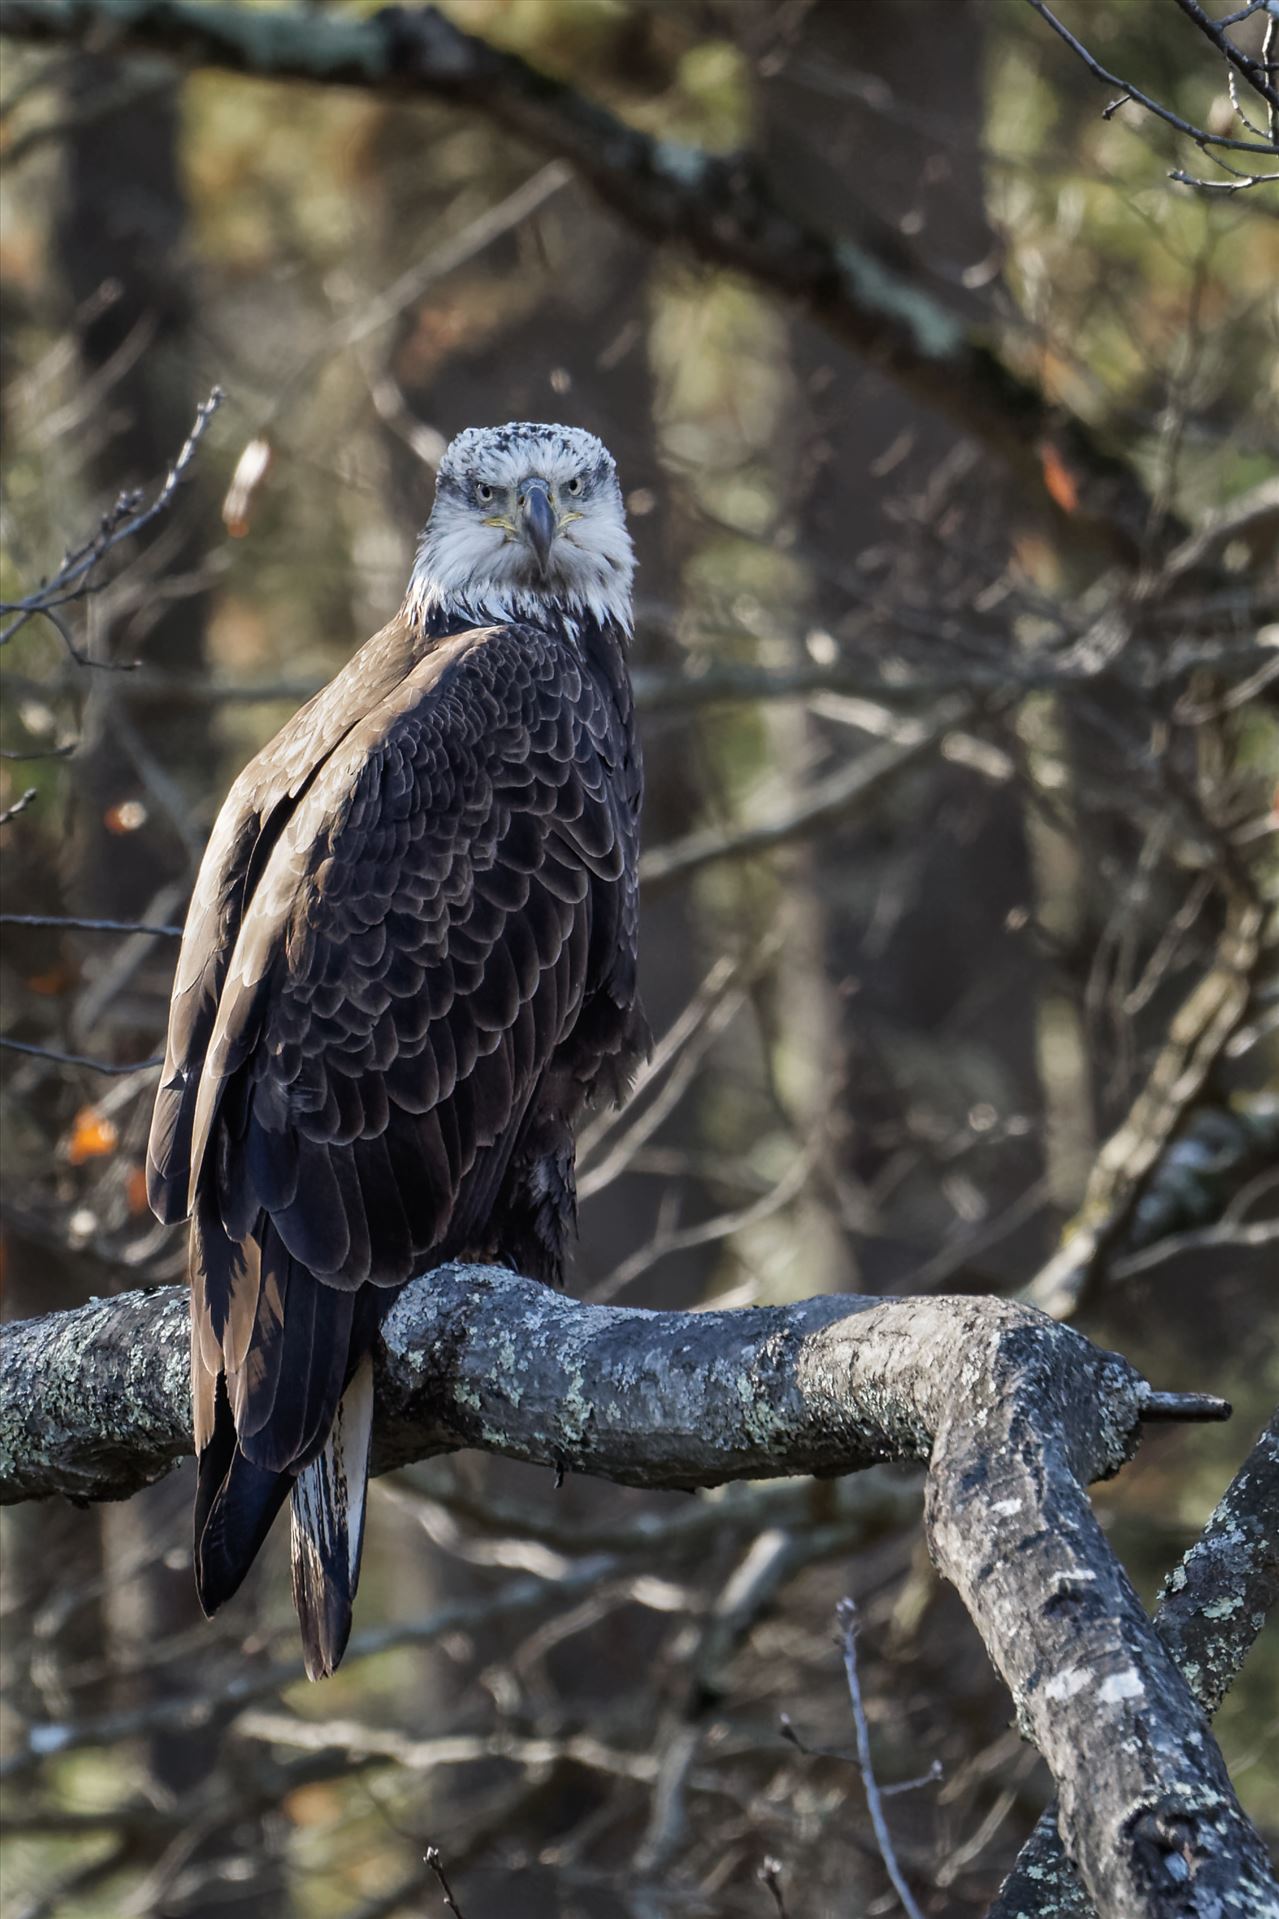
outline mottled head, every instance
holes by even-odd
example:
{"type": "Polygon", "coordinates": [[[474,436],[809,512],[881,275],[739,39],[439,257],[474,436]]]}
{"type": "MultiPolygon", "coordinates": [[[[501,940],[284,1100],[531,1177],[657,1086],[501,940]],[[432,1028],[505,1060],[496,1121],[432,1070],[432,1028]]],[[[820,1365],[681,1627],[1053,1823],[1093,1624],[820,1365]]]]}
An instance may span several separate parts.
{"type": "Polygon", "coordinates": [[[410,602],[422,615],[442,611],[481,621],[591,615],[630,632],[633,553],[613,458],[599,440],[584,429],[516,421],[499,427],[466,429],[450,443],[438,468],[435,503],[420,544],[410,589],[410,602]]]}

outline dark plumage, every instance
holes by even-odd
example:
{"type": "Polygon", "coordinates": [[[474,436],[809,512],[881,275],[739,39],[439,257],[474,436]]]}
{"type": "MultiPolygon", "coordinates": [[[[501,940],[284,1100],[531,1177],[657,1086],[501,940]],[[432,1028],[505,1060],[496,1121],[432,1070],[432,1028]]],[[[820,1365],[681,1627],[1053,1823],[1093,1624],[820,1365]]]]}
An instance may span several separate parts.
{"type": "MultiPolygon", "coordinates": [[[[482,559],[464,590],[448,583],[449,544],[430,567],[433,519],[406,608],[246,767],[222,808],[200,871],[181,948],[148,1158],[150,1201],[162,1220],[191,1219],[192,1379],[199,1472],[195,1552],[200,1600],[210,1613],[236,1590],[286,1495],[293,1493],[294,1583],[310,1674],[332,1671],[345,1646],[359,1564],[372,1403],[370,1353],[381,1317],[409,1277],[462,1254],[494,1259],[558,1285],[574,1216],[574,1124],[594,1093],[619,1096],[645,1031],[636,1001],[637,845],[641,776],[624,655],[629,607],[629,545],[616,600],[575,589],[574,555],[557,582],[546,573],[547,513],[562,512],[553,554],[591,512],[568,512],[563,444],[581,440],[602,455],[600,521],[615,552],[620,510],[611,460],[590,436],[522,426],[456,441],[441,470],[440,492],[478,486],[496,456],[515,469],[508,520],[479,519],[501,535],[501,589],[487,590],[482,559]],[[510,572],[523,469],[535,477],[528,578],[510,572]]],[[[596,557],[583,537],[580,577],[596,557]]]]}

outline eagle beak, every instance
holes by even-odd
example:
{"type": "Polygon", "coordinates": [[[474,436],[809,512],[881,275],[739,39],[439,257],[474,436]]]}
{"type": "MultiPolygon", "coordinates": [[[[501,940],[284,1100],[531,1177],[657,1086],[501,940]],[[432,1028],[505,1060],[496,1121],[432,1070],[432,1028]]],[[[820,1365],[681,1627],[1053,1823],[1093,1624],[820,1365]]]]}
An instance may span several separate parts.
{"type": "Polygon", "coordinates": [[[546,481],[534,479],[527,482],[520,498],[519,505],[523,536],[536,555],[541,573],[546,574],[551,545],[556,531],[556,517],[550,501],[546,481]]]}

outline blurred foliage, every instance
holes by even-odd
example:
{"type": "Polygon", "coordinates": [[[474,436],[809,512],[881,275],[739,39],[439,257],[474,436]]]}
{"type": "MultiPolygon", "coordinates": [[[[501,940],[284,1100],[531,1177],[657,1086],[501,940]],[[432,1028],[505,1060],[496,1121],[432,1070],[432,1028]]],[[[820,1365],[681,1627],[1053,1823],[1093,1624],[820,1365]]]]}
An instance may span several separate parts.
{"type": "MultiPolygon", "coordinates": [[[[1214,958],[1229,857],[1274,889],[1265,823],[1279,750],[1273,683],[1246,690],[1262,651],[1237,669],[1017,695],[1017,675],[1125,597],[982,452],[758,287],[627,234],[573,182],[548,180],[537,212],[498,231],[481,223],[544,164],[491,120],[442,108],[195,72],[176,85],[181,244],[155,263],[190,311],[133,316],[130,284],[102,291],[131,321],[106,371],[85,359],[96,320],[75,302],[70,182],[90,135],[65,108],[66,61],[9,49],[0,190],[4,597],[26,593],[129,483],[156,484],[178,441],[126,472],[127,422],[171,386],[188,414],[216,379],[229,394],[172,519],[67,621],[94,659],[142,660],[137,677],[77,666],[44,620],[7,645],[0,746],[24,754],[79,742],[74,757],[0,761],[0,807],[34,785],[38,801],[6,829],[6,910],[180,917],[193,856],[233,773],[399,601],[443,438],[472,420],[563,416],[595,427],[617,453],[641,556],[636,666],[647,675],[831,667],[833,684],[800,700],[663,703],[646,715],[651,846],[769,816],[842,767],[897,744],[902,764],[860,807],[768,858],[714,862],[645,906],[645,992],[659,1033],[678,1019],[717,960],[737,962],[728,1015],[676,1063],[668,1111],[584,1212],[580,1282],[649,1306],[792,1296],[830,1286],[1018,1290],[1057,1247],[1098,1146],[1130,1106],[1184,994],[1214,958]],[[232,539],[218,511],[246,445],[260,436],[273,455],[232,539]],[[969,675],[981,694],[921,749],[934,692],[969,675]]],[[[751,1546],[728,1522],[692,1556],[641,1554],[587,1597],[559,1598],[555,1580],[596,1534],[673,1503],[467,1458],[413,1468],[375,1496],[358,1626],[403,1625],[532,1572],[547,1582],[539,1609],[354,1660],[323,1690],[291,1686],[263,1707],[372,1734],[492,1736],[476,1764],[343,1763],[218,1724],[53,1758],[11,1793],[4,1913],[295,1913],[301,1919],[441,1910],[420,1854],[440,1844],[464,1913],[761,1913],[760,1856],[779,1856],[792,1919],[872,1905],[886,1882],[849,1802],[849,1727],[830,1609],[857,1592],[876,1756],[885,1779],[945,1766],[945,1783],[889,1802],[903,1860],[930,1916],[981,1912],[1047,1792],[961,1610],[920,1562],[915,1519],[849,1535],[760,1609],[702,1711],[687,1826],[662,1853],[653,1793],[683,1728],[699,1626],[751,1546]],[[627,1762],[502,1758],[502,1739],[591,1737],[627,1762]],[[75,1822],[122,1804],[151,1812],[87,1835],[75,1822]],[[786,1712],[810,1753],[777,1735],[786,1712]]],[[[453,0],[451,16],[661,134],[723,152],[758,147],[799,212],[855,234],[873,216],[924,282],[998,340],[1003,356],[1138,466],[1161,516],[1196,522],[1279,469],[1279,221],[1272,189],[1215,200],[1169,184],[1177,140],[1131,107],[1103,120],[1104,94],[1026,7],[741,0],[453,0]]],[[[294,1630],[278,1551],[230,1618],[198,1623],[188,1597],[186,1487],[174,1480],[125,1515],[68,1514],[53,1565],[46,1514],[10,1526],[7,1721],[62,1720],[207,1687],[290,1652],[294,1630]]],[[[1127,1352],[1158,1386],[1227,1392],[1238,1408],[1230,1427],[1165,1433],[1098,1499],[1145,1599],[1195,1535],[1276,1395],[1275,1246],[1233,1244],[1227,1230],[1106,1289],[1083,1329],[1127,1352]]],[[[22,1315],[182,1270],[181,1238],[150,1226],[137,1187],[152,1082],[4,1058],[6,1311],[22,1315]]],[[[1139,1207],[1136,1245],[1199,1227],[1274,1219],[1274,976],[1139,1207]]],[[[126,1062],[157,1049],[173,956],[171,943],[6,928],[5,1029],[17,1037],[126,1062]]],[[[1079,0],[1071,24],[1104,61],[1199,121],[1220,109],[1221,73],[1166,0],[1079,0]]],[[[1271,1826],[1279,1799],[1279,1653],[1260,1646],[1218,1725],[1245,1804],[1271,1826]]],[[[93,85],[124,88],[95,218],[125,249],[150,218],[129,145],[164,73],[107,58],[93,85]]],[[[1253,647],[1276,594],[1229,546],[1203,602],[1170,611],[1159,644],[1253,647]]],[[[795,1530],[827,1523],[833,1490],[816,1486],[795,1530]]]]}

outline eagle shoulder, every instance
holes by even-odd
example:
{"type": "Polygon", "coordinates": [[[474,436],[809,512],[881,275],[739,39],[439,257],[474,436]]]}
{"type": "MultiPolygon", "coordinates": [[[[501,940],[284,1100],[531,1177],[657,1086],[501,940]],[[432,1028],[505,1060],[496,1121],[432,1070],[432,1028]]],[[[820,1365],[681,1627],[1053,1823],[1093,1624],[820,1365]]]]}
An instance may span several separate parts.
{"type": "Polygon", "coordinates": [[[368,641],[341,672],[305,704],[238,775],[220,809],[203,857],[188,908],[171,997],[165,1059],[147,1150],[148,1199],[154,1212],[164,1223],[176,1223],[189,1215],[191,1136],[201,1068],[231,958],[264,855],[314,773],[355,721],[404,675],[421,643],[402,613],[368,641]]]}

